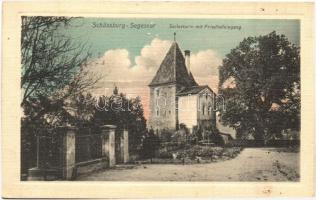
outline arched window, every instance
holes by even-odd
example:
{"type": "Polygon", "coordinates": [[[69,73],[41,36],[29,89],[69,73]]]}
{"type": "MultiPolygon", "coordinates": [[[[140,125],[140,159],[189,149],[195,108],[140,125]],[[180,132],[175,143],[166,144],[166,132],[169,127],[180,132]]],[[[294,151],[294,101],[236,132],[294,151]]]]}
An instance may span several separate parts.
{"type": "Polygon", "coordinates": [[[208,105],[208,115],[212,114],[211,113],[212,108],[211,105],[208,105]]]}

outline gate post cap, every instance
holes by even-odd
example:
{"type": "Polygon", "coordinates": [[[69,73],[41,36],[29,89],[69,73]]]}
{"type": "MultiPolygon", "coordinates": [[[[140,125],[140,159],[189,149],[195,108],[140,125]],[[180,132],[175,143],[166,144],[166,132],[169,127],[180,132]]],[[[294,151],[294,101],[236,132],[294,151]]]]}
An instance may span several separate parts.
{"type": "Polygon", "coordinates": [[[56,128],[56,129],[63,130],[75,130],[79,129],[74,126],[59,126],[57,127],[56,128]]]}
{"type": "Polygon", "coordinates": [[[116,126],[114,125],[104,125],[99,128],[106,129],[116,129],[116,126]]]}

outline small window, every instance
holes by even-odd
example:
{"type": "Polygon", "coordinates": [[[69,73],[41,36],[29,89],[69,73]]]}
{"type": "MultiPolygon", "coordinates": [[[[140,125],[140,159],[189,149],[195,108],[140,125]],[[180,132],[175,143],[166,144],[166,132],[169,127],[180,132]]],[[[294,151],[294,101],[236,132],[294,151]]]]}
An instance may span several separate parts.
{"type": "Polygon", "coordinates": [[[205,112],[205,105],[203,105],[202,108],[202,113],[204,116],[205,112]]]}
{"type": "Polygon", "coordinates": [[[171,110],[169,110],[169,114],[171,114],[171,110]]]}
{"type": "Polygon", "coordinates": [[[159,110],[157,108],[156,112],[156,116],[159,116],[159,110]]]}
{"type": "Polygon", "coordinates": [[[160,92],[160,90],[158,89],[156,89],[156,96],[159,96],[160,92]]]}

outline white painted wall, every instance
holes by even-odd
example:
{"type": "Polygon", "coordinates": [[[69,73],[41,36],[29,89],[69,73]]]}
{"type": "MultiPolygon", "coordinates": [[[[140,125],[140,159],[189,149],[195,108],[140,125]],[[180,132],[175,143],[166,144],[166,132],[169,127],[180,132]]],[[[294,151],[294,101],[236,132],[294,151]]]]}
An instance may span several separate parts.
{"type": "Polygon", "coordinates": [[[178,102],[178,114],[179,124],[184,123],[182,124],[186,124],[187,128],[193,129],[192,128],[192,127],[197,125],[197,95],[190,95],[188,96],[183,96],[179,97],[178,102]]]}
{"type": "Polygon", "coordinates": [[[205,89],[197,95],[198,97],[198,115],[197,119],[200,120],[211,120],[215,118],[215,113],[212,108],[214,108],[215,97],[210,90],[206,89],[205,89]],[[203,110],[203,106],[204,108],[204,113],[203,110]]]}

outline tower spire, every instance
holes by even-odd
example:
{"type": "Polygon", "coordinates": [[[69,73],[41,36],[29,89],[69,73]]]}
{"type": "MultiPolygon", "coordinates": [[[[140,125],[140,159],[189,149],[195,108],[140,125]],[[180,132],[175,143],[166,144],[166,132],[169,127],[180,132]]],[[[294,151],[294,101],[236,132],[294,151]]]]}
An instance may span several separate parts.
{"type": "Polygon", "coordinates": [[[174,40],[176,43],[176,32],[174,32],[174,40]]]}

